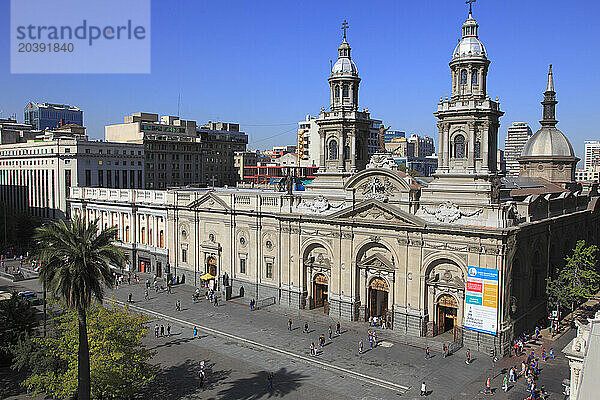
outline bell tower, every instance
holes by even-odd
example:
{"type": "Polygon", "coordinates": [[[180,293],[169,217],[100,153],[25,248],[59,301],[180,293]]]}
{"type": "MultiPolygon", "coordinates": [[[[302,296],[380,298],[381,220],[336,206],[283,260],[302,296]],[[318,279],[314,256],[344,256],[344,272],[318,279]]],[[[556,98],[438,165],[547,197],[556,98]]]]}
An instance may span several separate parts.
{"type": "Polygon", "coordinates": [[[438,168],[435,174],[466,175],[490,175],[497,172],[497,148],[499,119],[503,114],[497,101],[492,101],[487,94],[487,75],[490,62],[487,57],[487,51],[478,36],[478,25],[470,9],[468,17],[462,26],[462,36],[452,55],[449,65],[451,73],[451,96],[440,100],[437,111],[433,114],[438,118],[439,142],[438,168]]]}
{"type": "Polygon", "coordinates": [[[358,95],[360,80],[357,67],[351,57],[351,48],[347,40],[348,22],[342,23],[343,39],[338,48],[338,58],[331,68],[330,75],[328,81],[330,88],[330,111],[322,109],[316,121],[319,128],[319,171],[316,178],[310,186],[315,188],[336,187],[341,187],[346,178],[352,174],[365,168],[369,160],[368,150],[370,130],[373,123],[367,110],[359,111],[358,95]]]}

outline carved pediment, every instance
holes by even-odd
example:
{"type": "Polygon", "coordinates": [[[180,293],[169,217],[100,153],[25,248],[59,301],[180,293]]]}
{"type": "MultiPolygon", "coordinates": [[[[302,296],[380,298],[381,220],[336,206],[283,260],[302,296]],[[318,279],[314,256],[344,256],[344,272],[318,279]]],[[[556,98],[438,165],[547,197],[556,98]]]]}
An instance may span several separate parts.
{"type": "Polygon", "coordinates": [[[330,218],[339,219],[366,220],[380,222],[391,222],[414,226],[425,226],[425,221],[418,217],[393,206],[386,204],[374,199],[370,199],[363,202],[354,207],[349,207],[331,215],[330,218]]]}
{"type": "Polygon", "coordinates": [[[358,265],[360,268],[377,269],[381,269],[385,270],[394,271],[394,266],[391,260],[388,260],[382,253],[377,253],[359,262],[358,265]]]}
{"type": "Polygon", "coordinates": [[[195,210],[203,209],[217,211],[215,210],[230,211],[230,207],[221,199],[212,192],[208,192],[200,198],[194,201],[187,205],[188,208],[195,210]]]}

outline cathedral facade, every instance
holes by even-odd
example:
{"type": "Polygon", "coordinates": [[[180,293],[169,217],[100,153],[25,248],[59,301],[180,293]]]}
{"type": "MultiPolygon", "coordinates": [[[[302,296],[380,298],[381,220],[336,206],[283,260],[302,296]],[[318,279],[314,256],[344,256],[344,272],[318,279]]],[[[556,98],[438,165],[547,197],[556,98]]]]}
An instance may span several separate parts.
{"type": "Polygon", "coordinates": [[[497,139],[501,112],[499,104],[487,95],[488,54],[479,39],[477,23],[470,13],[462,28],[462,37],[450,60],[452,97],[440,100],[436,113],[439,131],[439,168],[431,182],[405,175],[384,152],[367,159],[366,146],[370,117],[367,111],[358,111],[358,89],[360,81],[345,34],[330,79],[331,111],[322,111],[317,121],[320,135],[320,167],[318,177],[303,191],[280,191],[234,188],[194,189],[190,188],[161,191],[134,190],[134,196],[117,189],[72,188],[70,203],[72,213],[100,219],[133,234],[119,241],[128,251],[132,268],[138,270],[135,248],[149,250],[145,223],[124,227],[125,221],[136,221],[136,210],[153,208],[150,199],[161,198],[153,213],[165,211],[168,265],[159,272],[185,277],[186,284],[200,286],[200,277],[208,272],[216,277],[214,284],[228,296],[265,299],[291,309],[313,309],[337,320],[366,321],[373,315],[385,320],[394,332],[418,336],[435,336],[460,331],[463,344],[477,350],[505,352],[513,337],[546,316],[545,279],[556,271],[579,238],[595,243],[600,235],[598,194],[593,190],[583,191],[565,174],[546,175],[545,167],[563,171],[575,158],[571,148],[552,149],[552,135],[565,135],[554,127],[554,97],[544,100],[546,126],[555,130],[542,129],[531,138],[535,143],[523,157],[524,177],[508,178],[496,171],[497,139]]]}

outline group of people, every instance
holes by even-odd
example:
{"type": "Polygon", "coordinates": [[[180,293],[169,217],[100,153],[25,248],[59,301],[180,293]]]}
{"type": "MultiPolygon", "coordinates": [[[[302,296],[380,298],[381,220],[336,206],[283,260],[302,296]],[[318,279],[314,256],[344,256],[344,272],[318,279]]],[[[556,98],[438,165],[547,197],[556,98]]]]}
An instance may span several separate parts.
{"type": "Polygon", "coordinates": [[[171,326],[169,322],[166,327],[166,335],[165,332],[165,327],[162,323],[160,326],[160,329],[158,324],[156,324],[154,329],[155,335],[156,338],[163,337],[170,337],[171,335],[171,326]]]}
{"type": "MultiPolygon", "coordinates": [[[[317,343],[319,344],[315,344],[315,342],[311,342],[309,348],[311,356],[316,356],[321,352],[323,348],[326,344],[326,338],[325,334],[321,334],[318,338],[317,343]]],[[[287,321],[287,329],[290,333],[293,329],[293,322],[291,318],[287,321]]],[[[336,325],[335,330],[336,335],[341,335],[341,323],[338,321],[336,325]]],[[[328,335],[330,342],[333,337],[333,330],[331,324],[328,328],[328,335]]],[[[310,331],[308,322],[305,322],[303,332],[308,334],[312,331],[310,331]]],[[[251,308],[252,306],[252,300],[251,302],[251,308]]]]}
{"type": "Polygon", "coordinates": [[[387,329],[387,323],[385,317],[371,316],[370,316],[368,321],[370,327],[378,327],[383,329],[387,329]]]}

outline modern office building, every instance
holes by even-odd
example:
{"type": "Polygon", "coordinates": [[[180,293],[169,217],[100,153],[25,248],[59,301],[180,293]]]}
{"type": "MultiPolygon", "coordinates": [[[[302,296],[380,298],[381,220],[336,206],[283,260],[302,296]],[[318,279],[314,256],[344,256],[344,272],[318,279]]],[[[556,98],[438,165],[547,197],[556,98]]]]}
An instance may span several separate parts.
{"type": "Polygon", "coordinates": [[[576,182],[593,182],[600,183],[600,166],[596,166],[588,169],[579,170],[581,169],[575,170],[576,182]]]}
{"type": "Polygon", "coordinates": [[[173,116],[163,116],[159,119],[158,114],[139,112],[126,116],[123,124],[109,125],[105,127],[105,136],[107,141],[143,144],[146,158],[145,173],[146,189],[194,185],[236,185],[237,175],[234,165],[234,151],[244,151],[247,143],[247,135],[239,130],[239,124],[216,122],[210,122],[200,127],[197,126],[196,121],[186,121],[173,116]]]}
{"type": "Polygon", "coordinates": [[[63,125],[72,124],[83,126],[83,111],[75,106],[59,104],[29,102],[24,109],[24,117],[25,123],[33,126],[35,130],[55,129],[63,125]]]}
{"type": "Polygon", "coordinates": [[[235,186],[238,176],[237,170],[234,164],[234,152],[245,151],[248,140],[248,136],[239,130],[239,124],[235,123],[210,122],[196,129],[196,133],[199,138],[202,149],[202,167],[203,175],[199,183],[214,186],[235,186]]]}
{"type": "Polygon", "coordinates": [[[24,142],[0,145],[0,199],[11,207],[29,212],[33,215],[45,218],[61,218],[65,216],[67,208],[66,200],[71,186],[91,186],[109,188],[143,188],[143,146],[134,144],[116,143],[89,140],[85,133],[85,128],[71,123],[55,131],[48,131],[24,142]]]}
{"type": "Polygon", "coordinates": [[[319,162],[319,128],[316,122],[316,118],[306,114],[305,120],[298,122],[299,127],[297,131],[297,152],[300,165],[305,166],[318,166],[319,162]]]}
{"type": "Polygon", "coordinates": [[[513,176],[518,176],[520,169],[518,160],[527,141],[532,135],[532,131],[527,122],[513,122],[512,126],[508,127],[507,136],[506,135],[504,154],[506,166],[506,174],[513,176]]]}
{"type": "Polygon", "coordinates": [[[385,134],[385,141],[386,143],[391,142],[395,139],[405,138],[406,136],[406,132],[402,131],[394,130],[387,130],[385,134]]]}
{"type": "Polygon", "coordinates": [[[585,141],[584,144],[585,148],[584,165],[584,169],[592,169],[595,167],[600,167],[600,141],[594,140],[596,141],[585,141]]]}

